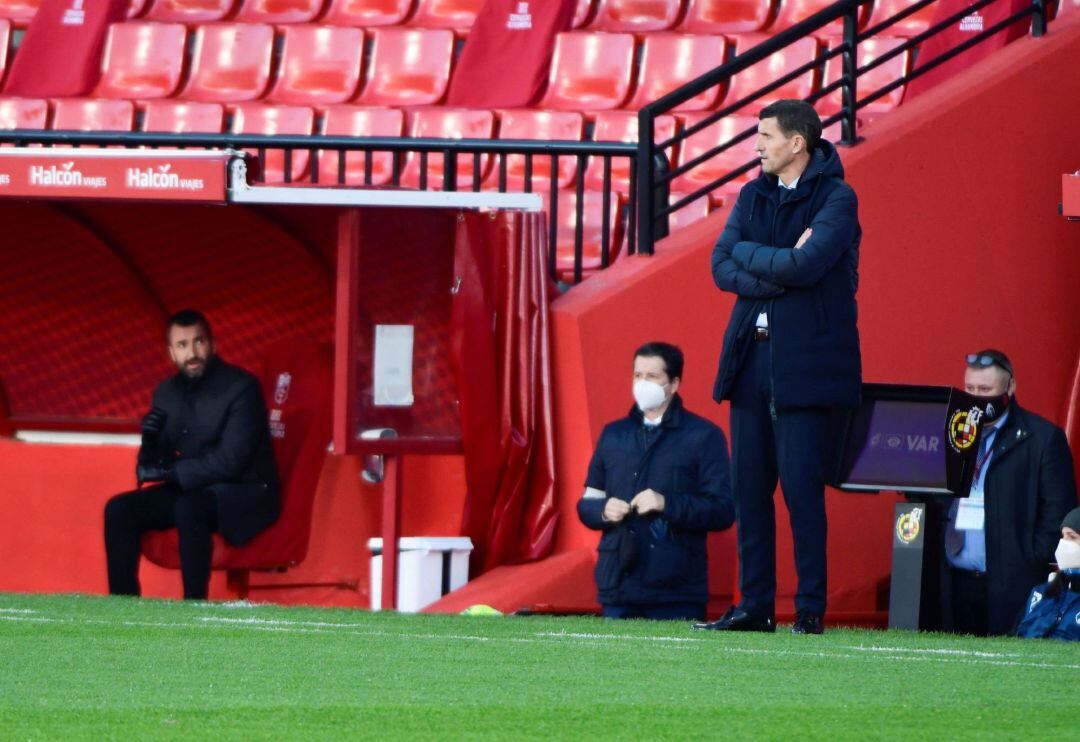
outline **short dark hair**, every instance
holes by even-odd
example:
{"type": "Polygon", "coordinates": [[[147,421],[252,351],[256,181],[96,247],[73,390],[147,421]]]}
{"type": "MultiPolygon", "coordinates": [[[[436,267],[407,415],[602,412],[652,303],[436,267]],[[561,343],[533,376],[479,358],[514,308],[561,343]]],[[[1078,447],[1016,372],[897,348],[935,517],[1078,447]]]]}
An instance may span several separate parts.
{"type": "Polygon", "coordinates": [[[1007,373],[1010,377],[1014,377],[1013,365],[1011,361],[1005,353],[999,350],[992,348],[986,348],[968,355],[965,360],[968,366],[974,369],[985,368],[993,366],[1007,373]]]}
{"type": "Polygon", "coordinates": [[[759,114],[759,121],[768,118],[776,118],[779,127],[787,138],[797,134],[801,135],[807,143],[807,153],[812,152],[821,140],[822,126],[820,118],[812,105],[803,100],[791,99],[783,99],[774,102],[761,110],[759,114]]]}
{"type": "Polygon", "coordinates": [[[172,327],[176,326],[187,328],[201,325],[205,331],[208,339],[212,339],[212,330],[210,324],[205,316],[197,310],[189,308],[185,308],[175,313],[168,318],[166,329],[166,338],[168,342],[172,327]]]}
{"type": "Polygon", "coordinates": [[[654,341],[643,344],[635,351],[634,358],[641,357],[658,357],[663,360],[666,372],[670,379],[682,378],[684,359],[683,353],[679,347],[669,343],[658,341],[654,341]]]}

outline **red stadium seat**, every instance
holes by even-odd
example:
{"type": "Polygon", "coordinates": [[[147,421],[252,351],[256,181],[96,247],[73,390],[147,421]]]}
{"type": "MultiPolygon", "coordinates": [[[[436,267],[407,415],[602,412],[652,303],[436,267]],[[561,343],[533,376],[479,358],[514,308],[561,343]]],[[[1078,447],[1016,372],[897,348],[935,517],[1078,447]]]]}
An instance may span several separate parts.
{"type": "Polygon", "coordinates": [[[126,100],[121,100],[78,98],[80,99],[60,99],[55,101],[51,128],[55,130],[98,131],[131,131],[134,117],[134,104],[126,100]]]}
{"type": "MultiPolygon", "coordinates": [[[[491,139],[494,134],[494,115],[491,111],[440,107],[419,109],[411,113],[410,137],[418,138],[479,139],[491,139]]],[[[442,154],[428,153],[426,190],[439,190],[443,189],[444,159],[442,154]]],[[[460,155],[457,159],[457,175],[456,182],[458,190],[472,190],[474,172],[472,155],[460,155]]],[[[419,155],[410,152],[401,176],[401,184],[408,187],[420,187],[421,168],[419,155]]],[[[481,155],[478,179],[483,179],[490,167],[491,159],[490,155],[481,155]]]]}
{"type": "MultiPolygon", "coordinates": [[[[322,120],[320,133],[327,135],[385,137],[399,137],[403,134],[404,116],[400,109],[370,108],[354,106],[333,106],[326,110],[322,120]]],[[[393,156],[386,152],[375,152],[370,155],[371,185],[385,185],[391,182],[393,156]]],[[[345,155],[345,185],[360,185],[365,183],[365,164],[369,156],[360,152],[350,152],[345,155]]],[[[337,151],[323,150],[319,152],[319,184],[324,185],[338,184],[339,158],[337,151]]]]}
{"type": "Polygon", "coordinates": [[[199,27],[196,31],[189,79],[181,97],[191,100],[209,102],[236,102],[254,100],[262,95],[269,80],[274,41],[274,27],[261,24],[207,24],[199,27]]]}
{"type": "MultiPolygon", "coordinates": [[[[802,21],[834,4],[835,0],[781,0],[779,10],[769,31],[775,33],[784,30],[802,21]]],[[[843,20],[839,19],[822,28],[818,33],[833,32],[842,32],[843,20]]],[[[864,5],[860,10],[859,19],[859,28],[864,27],[868,17],[868,5],[864,5]]]]}
{"type": "MultiPolygon", "coordinates": [[[[524,139],[554,141],[581,141],[584,130],[584,118],[580,113],[565,111],[543,111],[520,109],[502,112],[498,138],[519,140],[524,139]]],[[[519,191],[525,188],[525,169],[526,159],[524,155],[506,155],[507,190],[519,191]]],[[[547,192],[552,174],[550,157],[541,155],[532,157],[532,191],[547,192]]],[[[557,177],[559,186],[568,186],[573,180],[577,171],[576,158],[569,156],[559,157],[557,177]]],[[[492,170],[485,184],[487,188],[498,188],[499,167],[492,170]]]]}
{"type": "MultiPolygon", "coordinates": [[[[905,75],[910,69],[909,51],[905,51],[859,77],[857,81],[857,96],[861,99],[905,75]]],[[[857,64],[860,68],[870,63],[882,55],[902,44],[906,40],[899,38],[874,37],[859,43],[857,64]]],[[[900,104],[905,90],[902,86],[858,111],[859,115],[884,113],[891,110],[900,104]]],[[[838,90],[819,100],[815,106],[824,116],[839,111],[842,106],[842,91],[838,90]]],[[[842,78],[842,58],[838,56],[826,62],[825,86],[842,78]]],[[[841,38],[825,39],[831,49],[843,43],[841,38]]]]}
{"type": "MultiPolygon", "coordinates": [[[[757,160],[758,156],[754,148],[756,139],[756,132],[741,142],[714,156],[674,179],[670,190],[687,194],[705,186],[752,160],[757,160]]],[[[716,147],[729,141],[735,136],[748,129],[757,130],[758,118],[751,116],[728,116],[683,141],[678,159],[678,165],[689,162],[716,147]]],[[[735,180],[726,184],[709,196],[716,201],[727,193],[737,192],[745,182],[757,176],[758,170],[752,169],[735,180]]],[[[704,118],[705,114],[687,115],[684,125],[691,126],[704,118]]]]}
{"type": "MultiPolygon", "coordinates": [[[[668,215],[668,228],[670,233],[687,226],[707,216],[710,212],[711,205],[721,205],[723,198],[707,196],[696,199],[680,209],[668,215]]],[[[677,192],[671,192],[669,196],[669,204],[673,205],[689,194],[677,192]]]]}
{"type": "MultiPolygon", "coordinates": [[[[629,111],[605,111],[596,113],[592,139],[596,141],[637,143],[639,139],[637,113],[629,111]]],[[[628,194],[630,185],[630,164],[628,160],[620,157],[611,159],[610,183],[612,188],[620,193],[628,194]]],[[[591,158],[585,177],[586,188],[593,190],[603,190],[604,165],[602,157],[591,158]]],[[[672,137],[676,130],[676,120],[674,116],[663,115],[654,120],[654,142],[659,143],[672,137]]]]}
{"type": "Polygon", "coordinates": [[[620,32],[653,32],[671,29],[679,18],[684,4],[684,0],[600,0],[596,14],[588,25],[589,29],[620,32]]]}
{"type": "MultiPolygon", "coordinates": [[[[560,280],[571,282],[574,277],[575,240],[577,220],[577,193],[573,190],[561,190],[558,195],[556,250],[556,273],[560,280]]],[[[603,194],[584,190],[582,212],[582,277],[602,269],[603,194]]],[[[609,198],[609,265],[616,260],[622,247],[623,231],[619,218],[620,201],[616,193],[609,198]]],[[[545,191],[541,193],[545,212],[550,212],[550,195],[545,191]]]]}
{"type": "MultiPolygon", "coordinates": [[[[331,405],[333,353],[329,345],[292,339],[271,346],[263,355],[260,376],[271,419],[272,445],[281,483],[281,514],[277,521],[242,547],[229,546],[215,533],[212,562],[213,569],[230,570],[230,582],[238,588],[242,598],[246,595],[247,571],[292,567],[300,563],[308,552],[313,504],[331,433],[332,410],[331,405]]],[[[167,568],[179,569],[178,531],[172,529],[145,533],[141,550],[148,561],[167,568]]]]}
{"type": "MultiPolygon", "coordinates": [[[[737,74],[732,79],[725,100],[728,105],[734,104],[742,98],[815,59],[819,51],[817,38],[804,37],[772,55],[768,58],[737,74]]],[[[815,90],[818,72],[816,67],[810,71],[740,109],[740,113],[755,113],[769,103],[784,98],[805,98],[815,90]]],[[[736,53],[741,53],[764,41],[766,37],[757,35],[745,35],[736,38],[736,53]]]]}
{"type": "Polygon", "coordinates": [[[96,97],[116,98],[149,99],[168,97],[176,91],[182,75],[187,31],[183,24],[136,22],[113,24],[109,30],[102,56],[102,74],[94,93],[96,97]]]}
{"type": "MultiPolygon", "coordinates": [[[[908,16],[904,19],[889,27],[882,32],[891,36],[898,36],[909,38],[924,32],[930,25],[937,8],[937,3],[933,3],[908,16]]],[[[914,4],[917,0],[875,0],[870,20],[868,25],[875,26],[914,4]]]]}
{"type": "Polygon", "coordinates": [[[270,101],[289,104],[316,106],[341,103],[353,97],[359,85],[363,56],[363,30],[356,28],[311,25],[283,26],[278,78],[266,98],[270,101]]]}
{"type": "Polygon", "coordinates": [[[368,27],[394,25],[402,24],[412,11],[414,0],[329,0],[329,8],[320,22],[344,26],[368,27]]]}
{"type": "Polygon", "coordinates": [[[13,98],[0,98],[0,130],[21,129],[46,129],[49,110],[48,101],[41,99],[13,98]]]}
{"type": "MultiPolygon", "coordinates": [[[[270,135],[286,134],[309,135],[313,133],[314,119],[314,109],[301,106],[267,105],[255,103],[245,103],[237,106],[234,111],[232,131],[237,134],[261,134],[270,135]]],[[[286,154],[284,150],[267,148],[262,166],[261,182],[271,184],[286,182],[285,172],[286,154]]],[[[305,149],[292,151],[289,182],[306,180],[309,161],[309,151],[305,149]]],[[[258,154],[253,148],[251,154],[258,154]]]]}
{"type": "Polygon", "coordinates": [[[237,0],[151,0],[151,5],[144,17],[148,20],[175,22],[194,24],[219,21],[227,17],[233,10],[237,0]]]}
{"type": "Polygon", "coordinates": [[[150,0],[131,0],[126,16],[129,19],[137,18],[143,14],[147,9],[150,3],[150,0]]]}
{"type": "Polygon", "coordinates": [[[11,23],[6,19],[0,19],[0,82],[2,82],[7,69],[8,58],[10,53],[11,23]]]}
{"type": "MultiPolygon", "coordinates": [[[[641,61],[636,92],[626,108],[639,109],[710,70],[724,63],[727,51],[727,40],[721,35],[693,35],[659,33],[647,35],[642,46],[641,61]]],[[[715,108],[720,102],[721,87],[714,87],[673,109],[678,112],[708,110],[715,108]]]]}
{"type": "Polygon", "coordinates": [[[278,24],[305,23],[312,21],[322,12],[325,0],[243,0],[240,9],[233,20],[240,22],[248,22],[278,24]]]}
{"type": "Polygon", "coordinates": [[[686,15],[676,30],[693,33],[751,33],[763,31],[768,27],[774,14],[775,0],[691,0],[686,15]]]}
{"type": "Polygon", "coordinates": [[[625,102],[629,94],[634,66],[634,37],[629,34],[613,34],[589,32],[570,32],[557,35],[551,64],[548,88],[539,107],[571,111],[591,111],[618,108],[625,102]]]}
{"type": "Polygon", "coordinates": [[[161,101],[149,101],[144,105],[143,130],[149,132],[190,133],[221,133],[224,122],[224,109],[220,104],[165,100],[161,101]]]}
{"type": "Polygon", "coordinates": [[[454,34],[447,29],[381,28],[372,31],[368,79],[363,91],[356,102],[363,105],[416,106],[436,104],[444,97],[449,80],[454,43],[454,34]]]}
{"type": "Polygon", "coordinates": [[[429,28],[444,28],[467,32],[475,20],[477,14],[483,5],[485,0],[417,0],[417,7],[415,13],[408,21],[408,25],[429,28]]]}
{"type": "Polygon", "coordinates": [[[26,27],[34,17],[42,0],[0,0],[0,18],[7,19],[14,25],[18,27],[26,27]]]}

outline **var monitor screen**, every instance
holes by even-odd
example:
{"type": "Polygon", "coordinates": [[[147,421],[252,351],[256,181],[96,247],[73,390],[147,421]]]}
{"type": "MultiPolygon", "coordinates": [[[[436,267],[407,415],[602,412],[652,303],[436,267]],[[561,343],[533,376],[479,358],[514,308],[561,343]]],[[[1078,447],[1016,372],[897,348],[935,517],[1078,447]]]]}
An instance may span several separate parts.
{"type": "Polygon", "coordinates": [[[847,417],[841,429],[836,485],[843,490],[873,492],[882,490],[945,495],[952,494],[947,486],[945,424],[950,390],[946,387],[939,387],[866,384],[864,388],[862,405],[847,417]]]}

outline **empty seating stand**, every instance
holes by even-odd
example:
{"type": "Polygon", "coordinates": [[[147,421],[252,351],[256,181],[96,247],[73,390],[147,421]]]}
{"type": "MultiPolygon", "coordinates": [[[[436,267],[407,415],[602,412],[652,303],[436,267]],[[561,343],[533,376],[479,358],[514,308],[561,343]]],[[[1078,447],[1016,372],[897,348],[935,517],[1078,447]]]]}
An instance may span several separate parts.
{"type": "Polygon", "coordinates": [[[143,107],[143,130],[149,132],[186,133],[219,133],[223,130],[224,120],[224,107],[216,103],[205,103],[170,100],[159,100],[146,102],[143,107]]]}
{"type": "Polygon", "coordinates": [[[417,0],[417,9],[408,22],[411,25],[426,28],[439,28],[452,29],[460,33],[467,33],[484,3],[484,0],[417,0]]]}
{"type": "Polygon", "coordinates": [[[90,131],[131,131],[134,119],[134,106],[132,102],[125,100],[93,99],[62,99],[55,101],[51,128],[57,130],[90,131]]]}
{"type": "MultiPolygon", "coordinates": [[[[414,138],[478,139],[490,139],[494,136],[495,120],[492,111],[438,107],[418,109],[410,113],[409,135],[414,138]]],[[[444,186],[444,156],[439,153],[429,153],[426,157],[426,166],[422,167],[419,153],[409,153],[401,177],[401,184],[407,187],[425,187],[429,190],[441,190],[444,186]]],[[[480,183],[490,168],[491,156],[481,155],[478,169],[474,167],[474,158],[470,155],[459,155],[456,161],[456,190],[478,190],[480,183]]]]}
{"type": "Polygon", "coordinates": [[[40,0],[0,0],[0,17],[9,21],[16,27],[25,28],[33,18],[40,4],[40,0]]]}
{"type": "Polygon", "coordinates": [[[238,0],[152,0],[151,4],[144,17],[149,20],[197,24],[223,20],[229,16],[233,11],[238,0]]]}
{"type": "Polygon", "coordinates": [[[6,74],[8,59],[10,51],[11,27],[10,21],[6,19],[0,19],[0,83],[2,83],[6,74]]]}
{"type": "MultiPolygon", "coordinates": [[[[657,33],[648,35],[642,45],[639,79],[634,96],[626,107],[633,109],[639,109],[723,63],[726,59],[728,43],[725,37],[718,35],[697,35],[657,33]]],[[[721,88],[714,87],[679,105],[677,112],[707,110],[714,109],[719,104],[721,88]]]]}
{"type": "MultiPolygon", "coordinates": [[[[733,76],[725,100],[726,105],[733,105],[743,98],[814,60],[819,53],[819,42],[813,37],[804,37],[749,68],[733,76]]],[[[805,98],[816,89],[819,72],[817,66],[807,72],[741,108],[738,113],[755,113],[772,101],[786,98],[805,98]]],[[[764,41],[765,37],[758,35],[744,35],[735,38],[736,54],[749,49],[764,41]]]]}
{"type": "MultiPolygon", "coordinates": [[[[754,147],[756,134],[752,135],[673,179],[670,190],[682,193],[690,193],[709,184],[750,161],[759,159],[754,147]]],[[[754,116],[727,116],[687,138],[682,144],[682,149],[677,158],[678,166],[690,162],[717,147],[730,141],[736,136],[749,129],[757,130],[758,119],[754,116]]],[[[725,194],[735,193],[746,182],[758,174],[756,169],[752,169],[710,194],[714,200],[722,200],[725,194]]],[[[686,116],[685,124],[688,128],[705,118],[707,114],[691,114],[686,116]]]]}
{"type": "Polygon", "coordinates": [[[672,28],[681,16],[686,0],[599,0],[598,8],[588,28],[597,30],[635,33],[664,31],[672,28]]]}
{"type": "MultiPolygon", "coordinates": [[[[318,168],[320,184],[370,185],[379,186],[390,184],[392,180],[393,156],[390,152],[350,152],[341,157],[337,151],[320,150],[318,168]]],[[[367,137],[401,137],[404,129],[404,113],[398,109],[354,106],[334,106],[327,108],[322,119],[320,133],[328,135],[367,137]]]]}
{"type": "MultiPolygon", "coordinates": [[[[313,133],[314,121],[313,108],[302,106],[269,105],[258,103],[246,103],[235,106],[232,127],[232,133],[270,135],[282,134],[309,135],[313,133]]],[[[261,164],[262,174],[260,181],[271,184],[306,180],[309,161],[308,149],[293,150],[289,159],[285,151],[278,149],[265,149],[261,164]]],[[[257,150],[249,150],[252,154],[257,155],[257,150]]]]}
{"type": "MultiPolygon", "coordinates": [[[[857,81],[857,98],[862,99],[910,72],[910,51],[903,51],[895,56],[859,77],[857,81]]],[[[861,42],[858,50],[857,67],[863,67],[902,44],[906,40],[899,38],[874,37],[861,42]]],[[[857,115],[878,115],[893,109],[900,104],[905,89],[901,86],[859,110],[857,115]]],[[[842,109],[842,91],[838,90],[821,98],[814,106],[823,115],[830,115],[842,109]]],[[[842,60],[839,55],[827,61],[824,82],[825,86],[842,78],[842,60]]],[[[835,48],[842,43],[842,39],[838,37],[824,40],[830,48],[835,48]]]]}
{"type": "Polygon", "coordinates": [[[25,129],[45,129],[47,125],[49,112],[48,101],[40,99],[8,98],[0,98],[0,130],[25,129]]]}
{"type": "Polygon", "coordinates": [[[307,23],[315,20],[323,9],[324,0],[243,0],[234,21],[277,24],[307,23]]]}
{"type": "Polygon", "coordinates": [[[325,23],[344,26],[371,27],[397,25],[403,23],[413,10],[414,0],[329,0],[328,8],[321,21],[325,23]]]}
{"type": "Polygon", "coordinates": [[[682,21],[676,30],[684,32],[708,34],[733,34],[754,33],[764,31],[770,24],[774,15],[774,0],[692,0],[682,21]]]}
{"type": "MultiPolygon", "coordinates": [[[[579,113],[567,111],[511,110],[502,113],[499,134],[500,139],[523,139],[557,141],[581,141],[584,131],[584,117],[579,113]]],[[[567,156],[558,158],[557,172],[553,174],[550,156],[532,156],[530,180],[526,178],[526,156],[506,154],[506,190],[519,191],[548,192],[551,178],[555,178],[559,187],[565,187],[571,184],[577,172],[576,158],[567,156]]],[[[489,189],[497,189],[499,185],[499,168],[494,168],[484,185],[489,189]]]]}

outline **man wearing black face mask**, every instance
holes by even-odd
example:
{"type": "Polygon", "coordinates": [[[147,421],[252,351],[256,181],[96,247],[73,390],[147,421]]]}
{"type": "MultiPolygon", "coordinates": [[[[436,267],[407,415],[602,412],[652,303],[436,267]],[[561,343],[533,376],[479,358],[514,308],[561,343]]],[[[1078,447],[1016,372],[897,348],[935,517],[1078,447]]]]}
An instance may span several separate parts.
{"type": "Polygon", "coordinates": [[[999,350],[988,349],[966,356],[965,389],[969,394],[989,399],[969,497],[952,500],[947,512],[941,580],[942,627],[947,631],[979,635],[1001,635],[1011,632],[1024,606],[1031,585],[1042,581],[1054,557],[1061,520],[1076,504],[1076,488],[1071,453],[1063,431],[1045,419],[1020,407],[1015,401],[1016,382],[1011,361],[999,350]]]}

